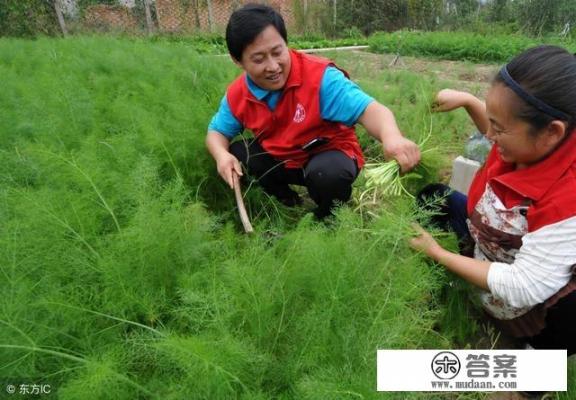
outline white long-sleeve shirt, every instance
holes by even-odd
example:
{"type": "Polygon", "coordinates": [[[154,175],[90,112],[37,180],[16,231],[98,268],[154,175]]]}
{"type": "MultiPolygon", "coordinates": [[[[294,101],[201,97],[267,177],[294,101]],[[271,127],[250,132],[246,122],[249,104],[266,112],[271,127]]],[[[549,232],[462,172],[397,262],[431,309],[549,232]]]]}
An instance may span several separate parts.
{"type": "Polygon", "coordinates": [[[479,229],[469,221],[470,232],[476,239],[475,258],[482,260],[499,260],[490,264],[487,281],[490,292],[480,292],[480,300],[489,313],[499,319],[507,320],[516,318],[528,312],[532,307],[545,301],[567,284],[571,277],[573,267],[576,263],[576,216],[553,224],[547,225],[532,232],[528,232],[527,220],[524,212],[528,207],[520,205],[508,209],[493,191],[490,185],[486,185],[486,189],[475,207],[476,211],[482,216],[482,223],[506,234],[522,238],[522,244],[519,248],[504,248],[500,244],[479,239],[482,235],[479,229]]]}
{"type": "Polygon", "coordinates": [[[513,307],[519,308],[530,307],[543,302],[564,287],[571,278],[573,265],[576,264],[576,217],[549,225],[523,236],[522,241],[522,246],[517,253],[513,263],[493,262],[490,266],[488,277],[488,286],[493,296],[504,301],[513,307]]]}

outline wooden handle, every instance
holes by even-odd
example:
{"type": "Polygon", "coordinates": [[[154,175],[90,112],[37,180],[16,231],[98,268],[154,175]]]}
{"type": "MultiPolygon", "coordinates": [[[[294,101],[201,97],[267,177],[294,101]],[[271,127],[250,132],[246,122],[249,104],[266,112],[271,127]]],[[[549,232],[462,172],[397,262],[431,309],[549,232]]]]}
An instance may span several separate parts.
{"type": "Polygon", "coordinates": [[[251,224],[244,205],[243,198],[241,191],[240,180],[238,174],[233,171],[232,173],[233,177],[234,190],[235,194],[236,201],[240,216],[241,221],[243,226],[246,233],[253,233],[253,228],[251,224]]]}

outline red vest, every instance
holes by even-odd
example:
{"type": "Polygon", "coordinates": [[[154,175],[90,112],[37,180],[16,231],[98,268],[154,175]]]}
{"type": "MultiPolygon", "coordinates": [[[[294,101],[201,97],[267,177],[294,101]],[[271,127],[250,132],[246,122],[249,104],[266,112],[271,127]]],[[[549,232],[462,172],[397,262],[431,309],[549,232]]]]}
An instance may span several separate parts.
{"type": "Polygon", "coordinates": [[[324,72],[328,66],[333,64],[328,60],[290,50],[291,62],[291,71],[275,110],[271,112],[266,103],[255,98],[248,88],[245,73],[236,79],[227,89],[227,100],[233,115],[245,128],[251,130],[263,148],[274,158],[285,161],[286,168],[302,168],[307,162],[310,155],[329,150],[339,150],[355,160],[360,169],[364,165],[364,159],[354,129],[343,124],[323,120],[320,111],[320,88],[324,72]],[[329,142],[308,152],[302,150],[302,146],[319,137],[329,138],[329,142]]]}
{"type": "MultiPolygon", "coordinates": [[[[490,227],[487,231],[484,226],[490,221],[474,210],[484,192],[488,183],[495,194],[507,209],[520,205],[528,206],[526,215],[528,232],[533,232],[541,228],[576,216],[576,130],[556,149],[545,159],[525,169],[516,170],[513,164],[504,162],[494,145],[484,166],[478,171],[468,193],[467,211],[473,227],[488,234],[488,240],[501,242],[510,236],[498,231],[497,227],[490,227]]],[[[576,273],[569,282],[555,294],[542,303],[535,306],[529,312],[511,320],[495,320],[496,324],[510,335],[518,337],[533,336],[537,334],[546,326],[546,311],[564,297],[576,290],[576,273]]],[[[521,248],[521,237],[514,246],[510,240],[507,244],[514,248],[521,248]]]]}
{"type": "Polygon", "coordinates": [[[484,192],[488,182],[497,196],[508,209],[523,203],[530,204],[527,215],[528,231],[532,232],[544,226],[558,222],[576,215],[576,130],[556,149],[545,159],[524,169],[516,170],[513,164],[504,162],[497,151],[494,145],[484,165],[477,173],[469,189],[467,206],[468,216],[472,215],[475,206],[484,192]]]}

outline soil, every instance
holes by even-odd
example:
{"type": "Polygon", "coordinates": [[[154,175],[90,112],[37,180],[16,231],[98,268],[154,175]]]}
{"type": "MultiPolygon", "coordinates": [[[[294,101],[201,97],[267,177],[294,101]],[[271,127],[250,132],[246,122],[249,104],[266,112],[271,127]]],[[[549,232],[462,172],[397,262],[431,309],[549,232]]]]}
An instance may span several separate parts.
{"type": "Polygon", "coordinates": [[[435,75],[438,80],[451,82],[452,86],[472,93],[482,98],[490,85],[492,78],[498,70],[499,66],[495,64],[474,64],[467,62],[463,62],[403,56],[397,57],[393,54],[376,54],[361,50],[354,50],[347,52],[333,52],[329,54],[321,54],[327,56],[336,61],[349,71],[357,80],[365,73],[376,74],[385,69],[405,70],[409,71],[435,75]],[[360,74],[355,73],[361,65],[363,69],[360,74]]]}

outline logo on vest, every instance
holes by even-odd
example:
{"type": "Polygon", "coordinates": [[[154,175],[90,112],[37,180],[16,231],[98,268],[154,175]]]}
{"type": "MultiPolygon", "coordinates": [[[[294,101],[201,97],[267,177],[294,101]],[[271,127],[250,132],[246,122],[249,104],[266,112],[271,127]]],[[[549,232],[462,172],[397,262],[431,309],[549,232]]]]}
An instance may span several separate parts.
{"type": "Polygon", "coordinates": [[[296,107],[296,111],[294,115],[293,120],[294,122],[299,123],[303,122],[306,116],[305,110],[302,104],[298,103],[296,107]]]}

